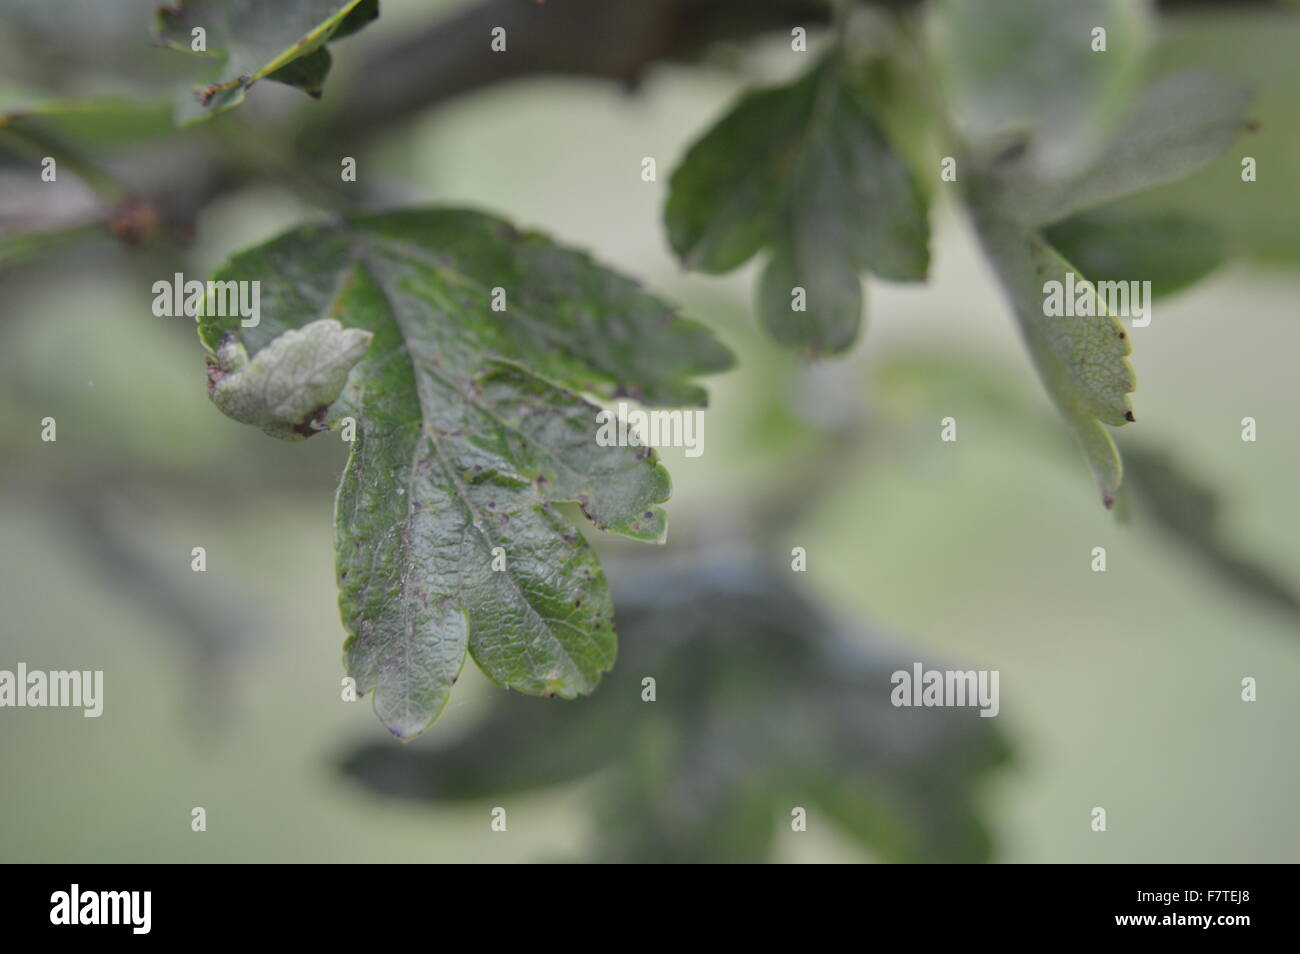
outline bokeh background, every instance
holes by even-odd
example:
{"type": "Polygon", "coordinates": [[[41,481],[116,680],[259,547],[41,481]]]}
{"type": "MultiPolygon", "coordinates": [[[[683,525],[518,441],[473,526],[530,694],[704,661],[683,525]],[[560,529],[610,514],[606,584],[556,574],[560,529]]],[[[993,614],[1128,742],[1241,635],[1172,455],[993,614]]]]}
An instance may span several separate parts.
{"type": "MultiPolygon", "coordinates": [[[[628,579],[742,550],[787,567],[791,546],[806,548],[809,568],[793,583],[868,646],[884,640],[901,660],[1001,671],[1001,730],[1011,758],[980,778],[971,795],[999,862],[1285,862],[1299,858],[1300,615],[1227,577],[1188,539],[1141,516],[1124,528],[1100,507],[1085,463],[1057,421],[960,209],[939,194],[932,212],[934,267],[923,287],[870,282],[867,331],[849,357],[808,367],[767,340],[751,312],[756,265],[721,279],[684,274],[669,254],[661,222],[669,170],[744,86],[790,77],[801,68],[781,36],[722,46],[695,63],[656,65],[634,92],[594,79],[533,77],[454,98],[365,144],[334,143],[388,202],[481,206],[593,252],[708,323],[739,356],[736,370],[711,379],[704,456],[662,451],[674,481],[668,546],[650,553],[591,537],[628,579]],[[939,418],[958,418],[958,442],[939,442],[939,418]],[[1092,547],[1108,548],[1108,572],[1090,572],[1092,547]],[[657,157],[659,181],[641,181],[641,157],[657,157]],[[1242,677],[1258,679],[1258,702],[1240,701],[1242,677]],[[1108,832],[1089,830],[1092,807],[1107,808],[1108,832]]],[[[149,285],[174,269],[203,275],[230,254],[321,212],[271,175],[224,194],[203,208],[189,247],[142,250],[95,238],[0,264],[0,668],[104,669],[105,716],[86,720],[78,710],[0,710],[0,861],[522,861],[595,856],[601,779],[589,776],[535,791],[445,803],[386,797],[339,767],[359,746],[394,745],[367,705],[340,702],[341,640],[332,563],[332,494],[347,448],[332,435],[285,445],[223,417],[207,402],[202,352],[189,320],[154,318],[149,285]],[[508,806],[509,832],[489,833],[489,808],[508,806]],[[207,548],[208,573],[190,573],[190,547],[207,548]],[[57,443],[39,441],[42,417],[58,419],[57,443]],[[208,832],[190,831],[191,807],[207,808],[208,832]]],[[[1120,437],[1162,453],[1220,498],[1222,544],[1300,589],[1300,419],[1294,356],[1300,344],[1296,171],[1300,170],[1300,16],[1292,5],[1207,5],[1164,16],[1151,72],[1195,64],[1254,84],[1259,129],[1215,166],[1140,200],[1214,220],[1235,252],[1233,261],[1190,290],[1157,303],[1151,327],[1133,331],[1137,422],[1120,437]],[[1259,157],[1259,182],[1243,186],[1234,172],[1242,154],[1259,157]],[[1242,417],[1258,419],[1258,442],[1240,440],[1242,417]]],[[[148,3],[117,3],[101,23],[87,13],[34,76],[28,36],[44,28],[36,4],[0,3],[0,49],[29,51],[0,60],[3,83],[70,96],[124,74],[108,54],[163,77],[178,55],[147,46],[148,3]]],[[[807,833],[790,832],[787,813],[772,813],[772,858],[783,861],[863,861],[882,857],[813,811],[807,833]]],[[[363,53],[464,4],[384,0],[382,19],[338,49],[328,90],[366,82],[349,68],[363,53]]],[[[408,748],[431,751],[472,733],[503,695],[469,665],[442,720],[408,748]]],[[[296,91],[259,83],[239,119],[213,121],[218,139],[271,139],[279,111],[322,109],[296,91]]],[[[19,185],[17,162],[2,168],[6,203],[32,202],[39,185],[19,185]]]]}

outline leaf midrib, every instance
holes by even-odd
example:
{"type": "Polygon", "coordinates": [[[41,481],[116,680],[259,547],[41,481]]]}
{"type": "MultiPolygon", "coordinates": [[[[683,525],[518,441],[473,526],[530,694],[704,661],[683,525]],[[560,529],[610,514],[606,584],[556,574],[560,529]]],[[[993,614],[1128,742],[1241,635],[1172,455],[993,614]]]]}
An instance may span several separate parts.
{"type": "MultiPolygon", "coordinates": [[[[486,513],[475,507],[455,470],[446,459],[439,439],[423,427],[423,421],[430,418],[424,397],[417,386],[416,395],[421,411],[420,439],[415,443],[418,454],[420,440],[428,440],[459,501],[471,519],[472,526],[477,528],[489,545],[506,542],[492,538],[487,528],[491,521],[486,513]]],[[[565,626],[589,641],[594,641],[597,635],[566,621],[552,619],[542,614],[534,605],[510,568],[511,561],[507,559],[506,577],[522,604],[580,676],[583,668],[552,631],[552,625],[565,626]]],[[[392,291],[385,282],[382,269],[376,269],[369,258],[365,247],[351,244],[353,267],[365,267],[373,283],[384,299],[388,318],[396,325],[405,344],[413,335],[394,304],[392,291]]],[[[414,523],[414,460],[412,460],[407,483],[406,518],[404,522],[404,544],[410,547],[405,535],[414,523]]],[[[454,393],[462,393],[433,368],[417,368],[409,346],[405,349],[414,377],[425,371],[447,384],[454,393]]],[[[403,654],[409,671],[412,638],[403,639],[403,654]]],[[[525,650],[531,658],[531,645],[525,644],[525,650]]],[[[410,697],[404,684],[404,701],[410,697]]],[[[458,569],[458,584],[464,585],[458,569]]],[[[466,651],[471,640],[466,636],[466,651]]],[[[470,632],[475,628],[471,619],[470,632]]]]}

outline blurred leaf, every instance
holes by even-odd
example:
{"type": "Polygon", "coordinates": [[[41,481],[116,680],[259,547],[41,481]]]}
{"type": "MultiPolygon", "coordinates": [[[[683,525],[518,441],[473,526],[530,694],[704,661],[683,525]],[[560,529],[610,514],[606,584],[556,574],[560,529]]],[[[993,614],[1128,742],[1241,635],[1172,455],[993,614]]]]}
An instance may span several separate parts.
{"type": "Polygon", "coordinates": [[[842,352],[855,341],[862,317],[861,271],[870,271],[890,280],[922,280],[929,266],[928,227],[922,195],[906,165],[891,147],[861,95],[846,83],[837,61],[825,60],[793,84],[750,92],[690,149],[672,177],[665,215],[671,246],[687,268],[712,273],[731,271],[766,246],[772,254],[760,285],[759,311],[770,332],[786,346],[815,355],[842,352]],[[792,288],[805,288],[807,311],[792,310],[792,288]]]}
{"type": "MultiPolygon", "coordinates": [[[[1295,590],[1262,560],[1239,553],[1223,535],[1219,494],[1194,476],[1170,453],[1127,440],[1123,441],[1124,483],[1115,501],[1115,512],[1120,521],[1144,529],[1158,529],[1167,533],[1229,583],[1290,613],[1300,613],[1300,601],[1295,590]]],[[[1053,449],[1051,421],[1028,405],[1013,386],[1014,379],[1000,368],[981,365],[965,355],[919,352],[892,356],[882,366],[877,381],[882,393],[912,411],[923,401],[927,407],[955,406],[960,403],[1015,427],[1035,449],[1053,449]]]]}
{"type": "Polygon", "coordinates": [[[1300,615],[1300,601],[1295,590],[1266,566],[1239,555],[1222,536],[1220,525],[1220,503],[1215,492],[1196,480],[1168,453],[1125,444],[1127,484],[1135,498],[1133,509],[1139,519],[1146,515],[1188,548],[1233,585],[1292,614],[1300,615]]]}
{"type": "Polygon", "coordinates": [[[378,0],[284,0],[275,4],[250,0],[177,0],[175,6],[159,8],[154,28],[156,39],[178,50],[192,53],[193,29],[204,29],[207,49],[200,54],[224,60],[219,76],[178,103],[177,118],[181,123],[198,120],[241,104],[247,88],[259,79],[267,78],[299,88],[318,97],[332,62],[325,43],[354,32],[378,15],[378,0]]]}
{"type": "Polygon", "coordinates": [[[1224,152],[1247,126],[1245,112],[1252,94],[1243,86],[1198,73],[1162,77],[1140,94],[1118,131],[1086,170],[1065,179],[1022,178],[1013,182],[1001,172],[1004,213],[1033,225],[1055,222],[1076,211],[1108,202],[1194,172],[1224,152]]]}
{"type": "Polygon", "coordinates": [[[1161,73],[1194,70],[1239,78],[1257,93],[1250,107],[1249,136],[1199,173],[1145,192],[1132,205],[1147,212],[1175,212],[1213,221],[1223,233],[1229,256],[1288,266],[1300,261],[1300,194],[1289,171],[1300,167],[1300,123],[1295,122],[1296,103],[1300,101],[1300,19],[1293,4],[1249,10],[1232,7],[1198,10],[1195,16],[1171,17],[1163,25],[1161,40],[1153,59],[1153,70],[1161,73]],[[1257,161],[1257,181],[1243,183],[1241,162],[1246,155],[1257,161]]]}
{"type": "Polygon", "coordinates": [[[1113,441],[1104,425],[1121,426],[1133,418],[1128,396],[1136,387],[1135,374],[1126,357],[1132,352],[1126,330],[1106,309],[1104,298],[1093,296],[1098,316],[1047,316],[1044,312],[1045,282],[1065,283],[1071,271],[1082,281],[1083,276],[1036,234],[986,214],[976,218],[982,244],[997,273],[1042,380],[1088,458],[1107,508],[1112,507],[1122,481],[1122,465],[1113,441]]]}
{"type": "MultiPolygon", "coordinates": [[[[55,158],[59,171],[72,171],[102,197],[116,202],[126,197],[125,189],[101,168],[104,150],[159,138],[174,132],[167,103],[114,98],[51,100],[9,94],[0,105],[0,155],[7,153],[21,157],[31,166],[32,182],[40,183],[40,164],[45,157],[55,158]]],[[[6,202],[0,203],[0,220],[4,219],[6,202]]]]}
{"type": "Polygon", "coordinates": [[[1140,214],[1121,208],[1107,207],[1099,210],[1078,214],[1046,229],[1043,236],[1063,257],[1074,264],[1093,281],[1151,281],[1152,296],[1160,297],[1190,286],[1223,263],[1224,251],[1221,236],[1212,224],[1176,214],[1140,214]]]}
{"type": "Polygon", "coordinates": [[[788,573],[766,571],[743,559],[704,563],[669,572],[629,568],[618,576],[621,660],[598,695],[571,705],[505,695],[479,725],[453,744],[425,751],[367,743],[345,759],[344,770],[382,793],[442,802],[479,799],[507,792],[535,790],[590,775],[597,781],[596,861],[765,861],[794,806],[807,807],[811,826],[829,820],[887,861],[980,861],[990,857],[989,835],[971,807],[978,781],[1008,756],[1000,732],[969,708],[895,708],[890,701],[891,673],[913,662],[860,646],[788,583],[788,573]],[[656,702],[641,701],[645,677],[656,679],[656,702]]]}
{"type": "MultiPolygon", "coordinates": [[[[934,17],[932,39],[945,75],[948,112],[964,162],[960,179],[983,245],[1010,301],[1039,374],[1088,458],[1106,507],[1114,507],[1124,477],[1120,456],[1105,425],[1120,426],[1134,419],[1127,396],[1135,387],[1127,333],[1084,277],[1099,278],[1070,264],[1037,230],[1074,212],[1190,172],[1223,151],[1244,125],[1245,90],[1198,75],[1166,77],[1142,92],[1116,125],[1134,85],[1144,42],[1147,5],[1118,0],[1048,0],[1028,5],[1011,0],[943,0],[934,17]],[[1083,285],[1097,316],[1052,317],[1045,314],[1049,281],[1066,288],[1069,277],[1083,285]],[[1105,30],[1105,50],[1094,49],[1097,27],[1105,30]]],[[[1168,248],[1137,250],[1139,237],[1155,242],[1174,235],[1171,223],[1141,236],[1129,230],[1118,248],[1116,226],[1096,217],[1069,222],[1055,232],[1061,242],[1101,268],[1164,268],[1162,275],[1139,274],[1141,280],[1161,281],[1162,290],[1192,281],[1218,257],[1202,248],[1199,258],[1170,259],[1168,248]]]]}
{"type": "MultiPolygon", "coordinates": [[[[310,341],[280,336],[336,318],[353,333],[338,361],[326,363],[332,387],[312,391],[320,405],[296,421],[273,413],[276,436],[301,437],[352,416],[358,428],[336,503],[337,560],[348,670],[364,693],[374,690],[376,711],[394,734],[406,738],[423,730],[443,709],[468,649],[489,678],[510,689],[569,698],[590,691],[614,659],[615,641],[608,590],[595,555],[554,504],[575,501],[598,528],[650,543],[664,540],[670,481],[650,447],[599,446],[597,409],[579,393],[679,405],[704,403],[706,393],[690,378],[729,367],[730,355],[705,329],[587,256],[483,214],[459,210],[428,210],[359,217],[327,227],[304,227],[234,258],[215,280],[259,282],[264,313],[258,326],[241,329],[239,316],[202,318],[199,333],[209,351],[211,390],[220,389],[225,375],[275,348],[260,378],[323,383],[316,374],[290,373],[294,364],[312,359],[310,341]],[[349,366],[357,328],[374,337],[331,405],[340,363],[349,366]],[[505,292],[505,311],[493,308],[497,288],[505,292]]],[[[277,394],[273,404],[302,411],[294,395],[277,394]]]]}
{"type": "Polygon", "coordinates": [[[111,97],[58,100],[10,95],[0,107],[0,128],[15,131],[37,141],[86,147],[107,148],[163,137],[173,132],[169,106],[165,101],[137,100],[111,97]]]}
{"type": "MultiPolygon", "coordinates": [[[[75,244],[101,237],[105,232],[99,223],[87,223],[33,232],[21,232],[11,233],[0,227],[0,268],[48,254],[75,244]]],[[[4,214],[0,209],[0,226],[4,225],[4,214]]]]}
{"type": "Polygon", "coordinates": [[[1002,167],[1015,179],[1060,179],[1085,167],[1110,133],[1138,79],[1150,22],[1149,4],[1143,0],[941,0],[933,7],[930,40],[955,131],[976,165],[986,168],[1002,167]],[[1093,49],[1093,28],[1106,30],[1105,52],[1093,49]]]}

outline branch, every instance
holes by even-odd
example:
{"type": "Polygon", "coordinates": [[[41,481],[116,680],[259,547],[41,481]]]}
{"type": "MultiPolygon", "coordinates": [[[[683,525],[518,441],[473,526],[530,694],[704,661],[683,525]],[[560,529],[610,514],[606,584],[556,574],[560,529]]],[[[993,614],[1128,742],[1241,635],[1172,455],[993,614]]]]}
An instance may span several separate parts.
{"type": "MultiPolygon", "coordinates": [[[[650,66],[660,61],[688,60],[719,40],[740,40],[765,32],[828,24],[832,9],[831,0],[484,0],[463,12],[370,53],[357,67],[354,83],[339,97],[339,108],[328,119],[330,130],[346,129],[350,136],[364,138],[454,97],[506,81],[532,75],[570,75],[614,80],[634,89],[650,66]],[[506,29],[507,50],[492,53],[488,46],[495,27],[506,29]]],[[[1224,0],[1160,0],[1160,7],[1181,9],[1225,5],[1224,0]]],[[[915,6],[918,0],[861,0],[866,5],[900,8],[915,6]]],[[[1277,0],[1229,0],[1235,7],[1273,5],[1277,0]]]]}
{"type": "Polygon", "coordinates": [[[355,71],[357,81],[343,93],[330,125],[362,138],[456,96],[505,81],[533,75],[575,75],[613,80],[633,89],[650,66],[658,61],[687,59],[721,39],[739,39],[788,26],[826,23],[830,9],[826,0],[553,0],[485,0],[467,10],[368,55],[355,71]],[[506,29],[507,50],[492,53],[488,46],[495,27],[506,29]]]}

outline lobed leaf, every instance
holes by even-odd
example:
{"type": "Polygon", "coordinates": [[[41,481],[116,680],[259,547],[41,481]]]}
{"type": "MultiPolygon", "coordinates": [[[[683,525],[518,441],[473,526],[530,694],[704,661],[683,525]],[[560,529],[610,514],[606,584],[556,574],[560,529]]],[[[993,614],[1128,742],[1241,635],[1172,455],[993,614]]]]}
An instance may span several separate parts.
{"type": "Polygon", "coordinates": [[[334,225],[302,228],[235,258],[214,277],[219,281],[260,281],[263,314],[257,327],[241,328],[239,317],[204,316],[199,334],[219,364],[237,340],[256,364],[265,353],[284,369],[312,350],[287,336],[308,334],[333,319],[347,331],[326,330],[338,353],[317,361],[337,373],[366,335],[368,345],[334,398],[262,399],[278,408],[270,431],[284,437],[303,436],[352,416],[358,428],[336,503],[337,561],[347,669],[363,692],[374,692],[377,713],[398,737],[411,737],[441,712],[468,650],[489,678],[510,689],[569,698],[590,691],[615,657],[610,597],[597,559],[577,529],[555,507],[575,501],[598,528],[645,542],[663,541],[670,480],[651,448],[598,446],[597,408],[580,394],[672,405],[704,404],[705,394],[690,378],[730,366],[730,354],[704,329],[587,256],[483,214],[462,210],[430,210],[357,217],[334,225]]]}
{"type": "Polygon", "coordinates": [[[861,272],[869,271],[887,279],[920,280],[928,270],[928,227],[922,193],[859,93],[847,83],[837,62],[825,61],[792,84],[750,92],[691,148],[672,176],[665,214],[670,244],[686,268],[711,273],[730,272],[766,246],[772,254],[759,286],[759,311],[766,327],[784,345],[814,355],[842,352],[857,338],[862,312],[861,272]],[[791,307],[795,287],[805,289],[806,312],[791,307]]]}

